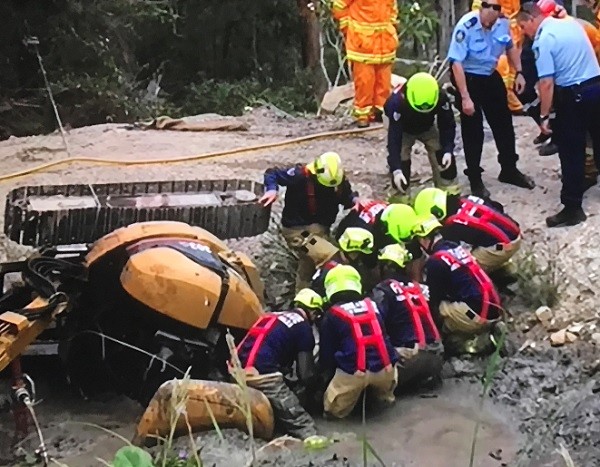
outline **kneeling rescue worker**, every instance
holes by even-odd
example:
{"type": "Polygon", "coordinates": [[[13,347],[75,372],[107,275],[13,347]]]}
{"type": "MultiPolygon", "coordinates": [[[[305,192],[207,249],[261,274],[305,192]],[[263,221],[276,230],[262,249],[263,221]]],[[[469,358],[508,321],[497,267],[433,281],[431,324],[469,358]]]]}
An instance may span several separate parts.
{"type": "Polygon", "coordinates": [[[415,212],[420,216],[434,215],[443,225],[442,234],[445,240],[457,242],[464,242],[473,246],[472,254],[484,270],[499,282],[507,283],[515,280],[511,259],[521,246],[522,236],[519,224],[497,208],[503,209],[501,206],[474,196],[462,197],[455,195],[450,195],[443,191],[435,188],[426,188],[419,193],[415,199],[415,212]]]}
{"type": "Polygon", "coordinates": [[[370,296],[377,305],[381,312],[388,335],[399,356],[398,371],[398,390],[411,390],[426,383],[439,383],[443,362],[443,347],[440,334],[430,312],[428,302],[429,291],[426,286],[410,281],[404,267],[411,259],[411,255],[405,247],[399,244],[385,246],[379,254],[379,263],[380,275],[384,280],[375,287],[370,296]]]}
{"type": "Polygon", "coordinates": [[[315,377],[313,352],[315,345],[315,341],[311,324],[316,314],[322,309],[322,298],[310,289],[302,289],[294,299],[295,308],[291,311],[285,312],[267,313],[254,324],[237,348],[240,363],[246,374],[247,385],[263,392],[271,403],[277,427],[286,434],[303,439],[316,435],[317,431],[314,421],[301,405],[297,395],[286,385],[283,374],[296,360],[298,379],[307,386],[315,377]]]}
{"type": "Polygon", "coordinates": [[[398,360],[396,353],[386,333],[383,320],[375,303],[370,298],[363,298],[361,279],[357,269],[347,265],[339,265],[328,272],[325,281],[326,294],[331,306],[326,310],[320,329],[320,366],[325,377],[329,379],[333,375],[327,387],[324,397],[324,413],[342,419],[351,413],[364,389],[371,388],[374,398],[392,404],[395,399],[394,393],[397,383],[397,370],[395,365],[398,360]]]}
{"type": "Polygon", "coordinates": [[[426,274],[426,284],[430,291],[430,308],[442,333],[446,354],[481,353],[490,351],[496,338],[494,332],[502,327],[502,312],[500,298],[491,280],[472,255],[458,243],[445,240],[440,233],[442,226],[433,215],[420,217],[414,228],[415,236],[428,256],[425,266],[426,274]]]}
{"type": "MultiPolygon", "coordinates": [[[[337,153],[328,152],[321,155],[309,164],[301,164],[285,169],[271,168],[266,170],[264,177],[265,193],[258,201],[266,207],[276,200],[279,186],[286,186],[285,202],[281,219],[282,233],[289,247],[296,251],[299,257],[296,281],[296,292],[309,286],[311,277],[315,269],[315,262],[307,255],[303,245],[315,236],[327,239],[332,225],[336,219],[340,205],[348,209],[359,206],[358,194],[352,190],[351,184],[345,176],[340,157],[337,153]]],[[[331,249],[330,255],[335,254],[336,249],[329,241],[317,243],[320,248],[331,249]]]]}
{"type": "Polygon", "coordinates": [[[408,202],[410,198],[411,156],[412,149],[416,141],[420,141],[425,145],[432,170],[434,186],[455,192],[461,191],[458,183],[456,162],[453,154],[456,126],[453,113],[448,96],[431,74],[422,72],[410,77],[407,82],[396,87],[385,103],[384,112],[389,120],[388,135],[388,164],[394,188],[400,192],[399,201],[408,202]],[[437,127],[433,124],[437,116],[437,127]]]}

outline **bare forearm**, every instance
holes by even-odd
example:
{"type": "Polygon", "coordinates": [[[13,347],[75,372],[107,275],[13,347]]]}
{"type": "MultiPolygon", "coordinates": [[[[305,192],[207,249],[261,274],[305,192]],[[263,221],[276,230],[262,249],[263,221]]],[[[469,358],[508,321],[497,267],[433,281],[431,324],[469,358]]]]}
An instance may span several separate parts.
{"type": "Polygon", "coordinates": [[[452,65],[452,69],[457,88],[462,98],[466,98],[470,96],[467,87],[465,74],[461,63],[455,62],[452,65]]]}
{"type": "Polygon", "coordinates": [[[516,71],[522,71],[521,56],[521,49],[517,47],[513,47],[507,51],[507,57],[510,63],[510,65],[512,65],[516,71]]]}
{"type": "Polygon", "coordinates": [[[551,110],[553,101],[554,81],[552,78],[544,78],[539,81],[540,108],[541,117],[548,116],[551,110]]]}

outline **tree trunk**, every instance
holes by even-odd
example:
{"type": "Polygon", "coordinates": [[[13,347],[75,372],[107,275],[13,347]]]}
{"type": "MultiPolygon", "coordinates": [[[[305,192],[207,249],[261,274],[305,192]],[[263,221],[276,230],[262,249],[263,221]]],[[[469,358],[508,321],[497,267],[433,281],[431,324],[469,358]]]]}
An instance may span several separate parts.
{"type": "Polygon", "coordinates": [[[312,77],[316,97],[319,103],[327,91],[327,82],[321,68],[320,59],[320,43],[321,25],[317,15],[316,4],[316,0],[296,0],[298,6],[301,19],[302,29],[302,62],[304,69],[310,70],[312,77]]]}

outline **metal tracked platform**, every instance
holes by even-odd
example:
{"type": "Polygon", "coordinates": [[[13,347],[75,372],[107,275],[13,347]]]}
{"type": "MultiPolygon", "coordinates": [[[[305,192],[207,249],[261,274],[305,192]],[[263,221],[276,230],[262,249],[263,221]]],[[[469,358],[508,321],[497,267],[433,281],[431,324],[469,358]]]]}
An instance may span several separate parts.
{"type": "Polygon", "coordinates": [[[118,228],[138,222],[166,220],[179,221],[205,229],[222,239],[249,237],[264,233],[268,228],[271,209],[261,206],[257,201],[263,190],[263,185],[249,180],[229,179],[225,180],[198,180],[40,186],[28,186],[14,189],[7,195],[6,202],[4,231],[8,238],[23,245],[38,247],[49,245],[66,245],[90,243],[118,228]]]}

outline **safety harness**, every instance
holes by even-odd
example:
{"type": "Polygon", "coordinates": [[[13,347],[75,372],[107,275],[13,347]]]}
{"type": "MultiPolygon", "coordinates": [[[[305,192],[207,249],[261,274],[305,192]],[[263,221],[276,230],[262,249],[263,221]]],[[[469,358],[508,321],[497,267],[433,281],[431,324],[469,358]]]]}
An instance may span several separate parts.
{"type": "Polygon", "coordinates": [[[389,204],[383,201],[370,201],[364,205],[358,217],[368,225],[373,225],[377,219],[378,214],[380,214],[389,204]]]}
{"type": "Polygon", "coordinates": [[[389,280],[388,284],[393,292],[398,296],[402,296],[409,313],[417,339],[418,345],[420,349],[424,349],[427,345],[425,331],[425,326],[436,342],[442,339],[431,315],[427,301],[420,286],[413,282],[407,283],[401,283],[395,280],[389,280]]]}
{"type": "MultiPolygon", "coordinates": [[[[482,306],[478,317],[483,320],[487,320],[490,305],[494,305],[500,308],[500,298],[493,284],[490,279],[480,266],[473,260],[472,256],[461,247],[455,250],[462,250],[465,254],[458,258],[451,251],[438,251],[432,254],[432,257],[438,258],[445,262],[450,267],[450,271],[453,272],[461,268],[466,268],[470,276],[475,279],[480,287],[482,295],[482,306]]],[[[472,313],[468,313],[470,319],[475,319],[477,316],[472,313]]]]}
{"type": "Polygon", "coordinates": [[[457,213],[447,218],[444,224],[462,224],[483,232],[495,238],[499,243],[506,244],[511,242],[510,238],[504,230],[508,231],[512,236],[516,237],[520,234],[520,230],[517,224],[505,216],[499,213],[493,209],[483,204],[482,200],[478,202],[469,197],[461,200],[461,205],[457,213]]]}
{"type": "Polygon", "coordinates": [[[367,298],[362,301],[333,306],[330,310],[333,314],[349,325],[352,331],[352,336],[356,346],[357,358],[357,370],[364,373],[366,370],[366,351],[367,347],[374,347],[385,368],[390,367],[390,358],[385,344],[384,337],[377,315],[376,306],[370,299],[367,298]],[[367,336],[363,332],[363,327],[368,328],[370,332],[367,336]]]}

